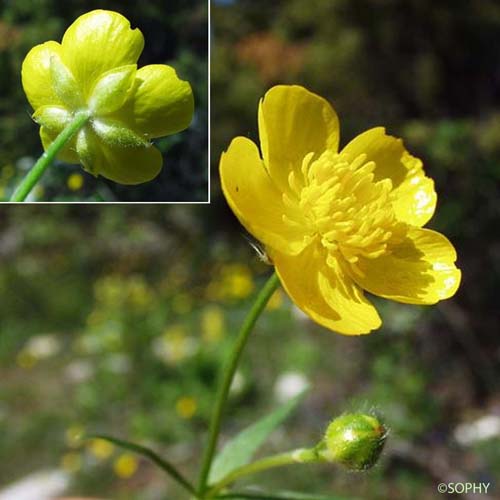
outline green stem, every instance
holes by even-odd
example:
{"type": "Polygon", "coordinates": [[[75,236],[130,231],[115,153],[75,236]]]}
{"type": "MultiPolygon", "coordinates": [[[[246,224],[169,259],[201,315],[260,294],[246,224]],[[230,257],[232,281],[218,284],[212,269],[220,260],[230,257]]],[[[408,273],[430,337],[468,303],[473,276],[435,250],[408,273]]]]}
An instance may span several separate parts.
{"type": "Polygon", "coordinates": [[[147,458],[168,474],[187,491],[198,499],[198,497],[194,487],[170,462],[160,456],[152,450],[143,446],[111,436],[102,434],[87,435],[88,438],[105,440],[120,447],[141,455],[147,458]]]}
{"type": "Polygon", "coordinates": [[[77,132],[83,127],[90,117],[87,112],[80,112],[75,115],[73,121],[68,124],[50,145],[21,182],[12,195],[10,201],[13,202],[23,202],[34,187],[45,171],[52,163],[56,156],[60,151],[77,132]]]}
{"type": "Polygon", "coordinates": [[[260,291],[240,330],[228,362],[222,373],[222,378],[218,386],[218,390],[215,401],[215,405],[210,422],[208,443],[204,453],[198,484],[198,488],[199,496],[203,497],[207,487],[207,483],[219,435],[222,417],[231,385],[243,350],[250,334],[258,318],[264,309],[267,303],[279,284],[279,279],[274,272],[260,291]]]}
{"type": "Polygon", "coordinates": [[[293,464],[302,463],[316,462],[320,460],[317,454],[314,449],[300,449],[263,458],[254,462],[235,469],[212,487],[207,493],[206,498],[209,499],[214,497],[219,492],[243,476],[251,475],[264,470],[293,464]]]}

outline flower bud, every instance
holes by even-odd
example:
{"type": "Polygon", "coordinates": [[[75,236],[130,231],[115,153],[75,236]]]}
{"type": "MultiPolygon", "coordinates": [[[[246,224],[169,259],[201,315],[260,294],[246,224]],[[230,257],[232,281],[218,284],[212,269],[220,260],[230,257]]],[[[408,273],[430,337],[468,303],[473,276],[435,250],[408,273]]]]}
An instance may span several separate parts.
{"type": "Polygon", "coordinates": [[[318,456],[327,461],[339,463],[352,470],[365,470],[372,467],[377,461],[383,448],[387,435],[387,429],[375,416],[358,413],[343,415],[333,420],[328,427],[324,438],[317,448],[318,456]]]}

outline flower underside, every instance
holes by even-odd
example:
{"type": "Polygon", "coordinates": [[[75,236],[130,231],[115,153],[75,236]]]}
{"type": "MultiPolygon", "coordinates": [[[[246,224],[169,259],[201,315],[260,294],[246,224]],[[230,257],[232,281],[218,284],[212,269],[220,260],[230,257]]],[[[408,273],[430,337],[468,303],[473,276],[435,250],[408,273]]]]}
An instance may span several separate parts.
{"type": "Polygon", "coordinates": [[[56,56],[51,56],[50,61],[50,70],[55,92],[61,103],[57,106],[44,106],[35,113],[34,120],[53,134],[58,134],[78,114],[85,113],[88,117],[87,125],[77,133],[68,149],[75,151],[83,165],[84,169],[94,175],[98,175],[99,171],[96,162],[95,153],[96,149],[95,145],[100,139],[111,146],[128,147],[147,147],[151,145],[148,134],[136,131],[128,127],[119,112],[132,97],[135,84],[137,69],[136,65],[128,65],[116,68],[105,73],[94,85],[88,95],[84,95],[70,69],[56,56]]]}
{"type": "Polygon", "coordinates": [[[151,180],[160,172],[163,160],[161,152],[150,144],[153,139],[180,132],[189,126],[193,116],[194,106],[192,89],[188,82],[179,79],[174,68],[163,64],[151,64],[138,68],[137,62],[144,45],[143,35],[138,28],[132,29],[128,20],[119,13],[103,10],[95,10],[80,16],[66,31],[61,42],[49,41],[32,48],[23,62],[22,81],[27,97],[35,112],[32,118],[41,125],[40,134],[43,145],[46,150],[61,132],[78,116],[85,115],[88,121],[58,154],[58,158],[68,163],[81,163],[86,171],[123,184],[137,184],[151,180]]]}

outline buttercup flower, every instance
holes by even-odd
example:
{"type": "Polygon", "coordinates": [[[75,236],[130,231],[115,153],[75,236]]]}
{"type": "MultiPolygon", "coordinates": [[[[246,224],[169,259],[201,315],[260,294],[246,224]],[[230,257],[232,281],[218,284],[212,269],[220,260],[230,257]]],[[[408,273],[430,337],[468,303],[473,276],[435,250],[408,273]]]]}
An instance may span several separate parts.
{"type": "Polygon", "coordinates": [[[335,112],[326,100],[299,86],[278,86],[271,89],[260,103],[258,120],[262,157],[253,141],[243,137],[236,137],[221,158],[220,169],[222,188],[229,205],[246,229],[264,244],[283,286],[296,304],[314,320],[332,330],[345,334],[364,334],[381,326],[381,320],[375,308],[364,295],[364,291],[401,302],[415,304],[433,304],[454,294],[460,282],[460,271],[455,267],[456,253],[451,243],[441,234],[423,227],[434,214],[436,199],[433,181],[425,175],[421,162],[406,151],[401,140],[387,135],[384,128],[373,128],[359,135],[339,152],[339,122],[335,112]]]}
{"type": "Polygon", "coordinates": [[[96,10],[79,17],[66,31],[61,43],[50,41],[34,47],[25,58],[22,68],[22,82],[27,97],[35,112],[32,118],[41,125],[40,135],[45,150],[77,114],[86,114],[89,118],[85,125],[59,154],[60,159],[69,163],[81,163],[85,170],[96,176],[100,175],[122,184],[138,184],[152,179],[161,171],[162,157],[159,150],[151,146],[151,139],[176,133],[188,127],[192,119],[194,103],[190,84],[179,79],[174,69],[165,65],[150,65],[137,69],[137,61],[144,46],[144,38],[138,28],[132,30],[128,20],[116,12],[96,10]]]}

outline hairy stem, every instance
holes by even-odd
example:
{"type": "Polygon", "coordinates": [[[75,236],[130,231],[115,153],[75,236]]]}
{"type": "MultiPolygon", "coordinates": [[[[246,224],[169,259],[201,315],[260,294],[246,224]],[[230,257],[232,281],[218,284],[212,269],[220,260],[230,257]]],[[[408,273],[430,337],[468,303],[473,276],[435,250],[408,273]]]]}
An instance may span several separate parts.
{"type": "Polygon", "coordinates": [[[220,431],[221,421],[229,392],[240,358],[249,336],[258,318],[264,309],[267,303],[279,284],[279,280],[276,274],[273,273],[258,294],[254,303],[243,323],[227,363],[223,370],[216,397],[215,404],[210,423],[208,441],[203,458],[198,484],[198,492],[202,499],[207,487],[207,483],[220,431]]]}
{"type": "Polygon", "coordinates": [[[217,483],[208,491],[206,496],[207,500],[214,497],[219,492],[241,477],[247,476],[255,473],[273,468],[300,463],[305,463],[318,461],[319,459],[314,449],[299,449],[288,452],[266,457],[249,464],[237,468],[217,483]]]}
{"type": "Polygon", "coordinates": [[[68,124],[50,145],[21,182],[14,192],[10,199],[11,202],[20,202],[24,201],[41,177],[45,171],[52,163],[56,156],[60,151],[68,142],[85,124],[89,118],[88,112],[81,112],[76,114],[72,122],[68,124]]]}

